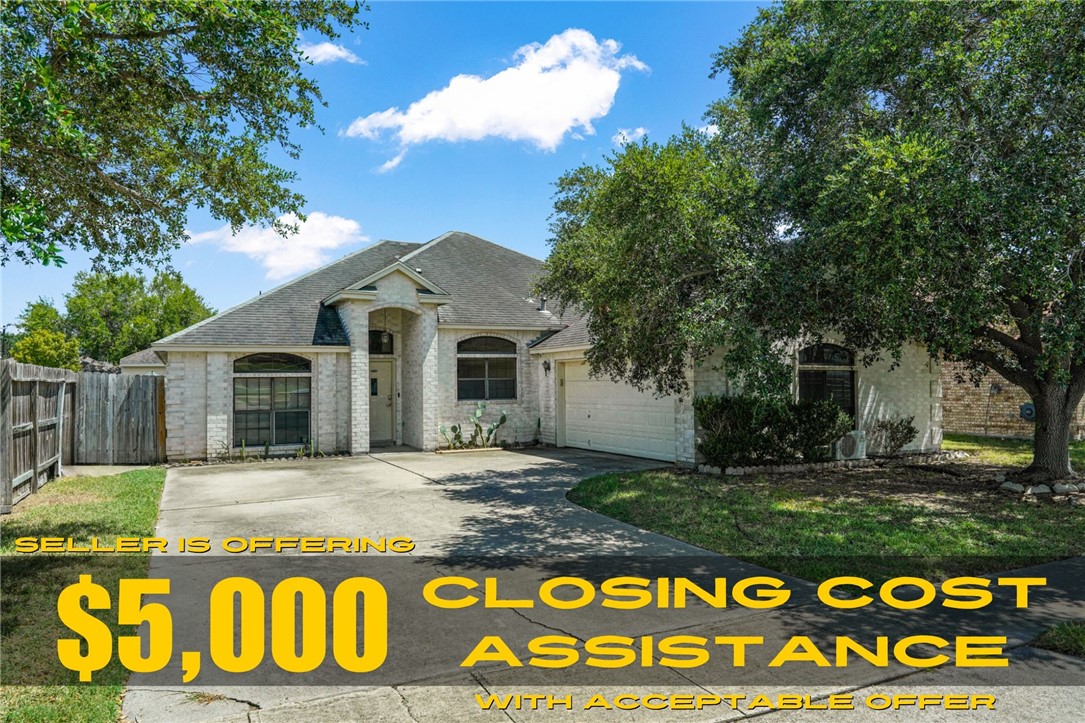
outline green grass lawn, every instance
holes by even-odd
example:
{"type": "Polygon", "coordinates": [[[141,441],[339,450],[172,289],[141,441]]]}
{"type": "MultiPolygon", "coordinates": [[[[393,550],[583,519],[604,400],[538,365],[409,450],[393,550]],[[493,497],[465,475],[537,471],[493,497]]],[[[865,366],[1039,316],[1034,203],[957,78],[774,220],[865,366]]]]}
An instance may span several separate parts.
{"type": "Polygon", "coordinates": [[[993,459],[1023,466],[1020,449],[1002,441],[976,449],[977,440],[957,437],[946,448],[968,448],[978,455],[966,463],[947,466],[948,472],[929,467],[878,467],[759,477],[714,477],[672,470],[608,474],[584,480],[567,495],[573,502],[606,515],[718,553],[747,560],[784,573],[814,581],[841,574],[861,574],[877,580],[897,575],[929,576],[989,573],[1085,553],[1085,507],[1036,499],[1026,502],[992,490],[993,459]]]}
{"type": "Polygon", "coordinates": [[[1076,657],[1085,658],[1085,619],[1056,624],[1032,641],[1033,646],[1076,657]]]}
{"type": "MultiPolygon", "coordinates": [[[[1010,439],[946,434],[943,443],[943,449],[947,451],[957,450],[969,452],[980,463],[1011,467],[1025,467],[1032,462],[1032,449],[1031,440],[1010,439]]],[[[1071,463],[1077,471],[1085,470],[1085,441],[1072,442],[1070,447],[1071,463]]]]}
{"type": "MultiPolygon", "coordinates": [[[[146,577],[148,555],[15,555],[14,540],[20,537],[69,537],[84,543],[96,536],[104,545],[121,536],[153,536],[165,474],[162,468],[150,468],[107,477],[74,477],[55,480],[16,506],[13,513],[0,519],[0,553],[4,554],[0,616],[4,669],[24,675],[55,676],[60,667],[56,657],[55,640],[75,636],[56,618],[56,600],[62,589],[83,574],[92,573],[94,581],[105,585],[114,600],[119,578],[146,577]]],[[[83,721],[93,723],[116,722],[127,673],[114,663],[94,676],[95,685],[5,685],[0,691],[0,711],[5,722],[83,721]]]]}

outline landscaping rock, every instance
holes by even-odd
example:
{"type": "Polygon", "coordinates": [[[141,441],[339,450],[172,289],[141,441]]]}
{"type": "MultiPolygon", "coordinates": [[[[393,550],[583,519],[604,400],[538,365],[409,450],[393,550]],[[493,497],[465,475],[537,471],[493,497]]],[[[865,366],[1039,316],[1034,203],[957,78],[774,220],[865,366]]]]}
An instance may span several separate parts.
{"type": "Polygon", "coordinates": [[[720,475],[721,473],[721,468],[719,467],[713,466],[709,468],[709,470],[710,474],[715,475],[720,475]]]}
{"type": "Polygon", "coordinates": [[[1050,494],[1052,490],[1046,485],[1041,484],[1041,485],[1032,486],[1025,490],[1025,494],[1029,495],[1050,494]]]}
{"type": "Polygon", "coordinates": [[[738,474],[738,472],[737,468],[733,467],[727,467],[724,474],[733,476],[738,474]]]}
{"type": "Polygon", "coordinates": [[[1007,477],[1005,473],[1000,472],[994,476],[994,481],[1000,484],[1006,482],[1007,477]]]}
{"type": "Polygon", "coordinates": [[[1078,491],[1076,485],[1064,484],[1060,483],[1056,483],[1053,487],[1053,492],[1056,494],[1065,494],[1078,491]]]}
{"type": "Polygon", "coordinates": [[[1008,482],[1004,482],[1000,485],[1000,489],[1021,493],[1025,490],[1024,486],[1020,484],[1006,481],[1008,482]]]}

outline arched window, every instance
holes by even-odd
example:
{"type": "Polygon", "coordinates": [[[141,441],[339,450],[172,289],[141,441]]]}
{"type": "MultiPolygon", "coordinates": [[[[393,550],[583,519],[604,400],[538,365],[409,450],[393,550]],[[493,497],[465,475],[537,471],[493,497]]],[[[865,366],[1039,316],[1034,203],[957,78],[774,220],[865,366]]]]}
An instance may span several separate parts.
{"type": "Polygon", "coordinates": [[[237,359],[234,363],[234,373],[272,373],[276,372],[293,373],[310,373],[311,365],[309,360],[296,355],[281,353],[257,353],[237,359]]]}
{"type": "Polygon", "coordinates": [[[266,445],[305,445],[310,440],[311,362],[301,356],[278,353],[258,353],[239,358],[234,362],[233,397],[233,443],[235,447],[257,448],[266,445]]]}
{"type": "Polygon", "coordinates": [[[854,354],[846,348],[832,344],[825,343],[808,346],[799,352],[799,364],[804,365],[837,366],[854,367],[854,354]]]}
{"type": "Polygon", "coordinates": [[[809,346],[799,351],[798,392],[799,400],[833,400],[855,420],[856,416],[856,376],[854,354],[849,350],[840,346],[826,343],[809,346]]]}
{"type": "Polygon", "coordinates": [[[481,336],[460,341],[457,346],[457,383],[459,400],[503,400],[516,399],[517,375],[517,352],[516,343],[499,337],[481,336]]]}

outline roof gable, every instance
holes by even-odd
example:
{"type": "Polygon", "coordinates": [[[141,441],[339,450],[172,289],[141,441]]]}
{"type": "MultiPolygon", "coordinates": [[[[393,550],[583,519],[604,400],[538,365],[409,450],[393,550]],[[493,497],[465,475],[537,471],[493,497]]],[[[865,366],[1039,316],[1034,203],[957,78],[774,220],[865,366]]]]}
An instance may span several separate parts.
{"type": "Polygon", "coordinates": [[[535,279],[542,273],[541,261],[469,234],[451,231],[425,244],[381,241],[291,281],[155,343],[155,347],[166,349],[176,346],[211,346],[227,348],[242,346],[345,346],[350,344],[336,308],[332,305],[337,294],[362,296],[369,287],[392,274],[403,274],[416,284],[426,302],[439,304],[439,322],[443,325],[552,329],[564,327],[559,317],[544,309],[532,298],[535,279]]]}
{"type": "Polygon", "coordinates": [[[332,304],[337,300],[342,292],[351,291],[362,291],[367,290],[382,279],[396,272],[403,274],[431,294],[447,296],[448,292],[426,278],[416,270],[399,260],[398,260],[388,266],[372,274],[342,290],[331,295],[324,300],[324,304],[332,304]]]}

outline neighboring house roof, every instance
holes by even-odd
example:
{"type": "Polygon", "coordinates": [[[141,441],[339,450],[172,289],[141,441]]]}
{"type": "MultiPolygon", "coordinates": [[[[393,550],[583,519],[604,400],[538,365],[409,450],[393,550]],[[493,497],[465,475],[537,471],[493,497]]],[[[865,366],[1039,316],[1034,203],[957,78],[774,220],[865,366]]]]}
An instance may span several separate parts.
{"type": "Polygon", "coordinates": [[[87,372],[120,373],[120,367],[107,361],[97,360],[91,357],[84,356],[80,358],[81,371],[87,372]]]}
{"type": "Polygon", "coordinates": [[[151,348],[147,348],[133,353],[122,358],[119,362],[121,366],[164,366],[165,362],[161,354],[151,348]]]}
{"type": "Polygon", "coordinates": [[[588,316],[584,315],[564,329],[531,346],[531,352],[543,352],[553,350],[571,348],[585,348],[591,345],[591,340],[587,325],[588,316]]]}
{"type": "Polygon", "coordinates": [[[229,346],[257,345],[268,346],[349,345],[349,340],[335,307],[322,303],[339,293],[405,265],[435,288],[448,294],[448,302],[438,308],[439,322],[447,324],[549,329],[564,326],[556,315],[538,310],[538,303],[531,299],[533,282],[541,271],[541,261],[463,232],[449,232],[425,244],[383,241],[349,255],[157,342],[156,345],[229,346]]]}

